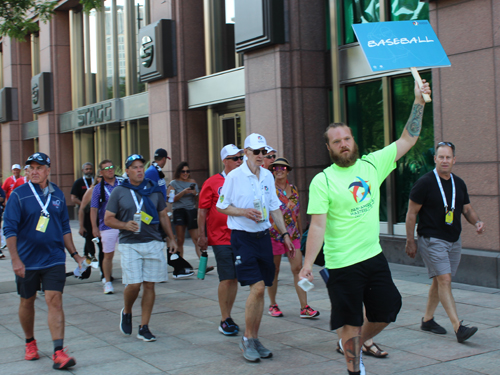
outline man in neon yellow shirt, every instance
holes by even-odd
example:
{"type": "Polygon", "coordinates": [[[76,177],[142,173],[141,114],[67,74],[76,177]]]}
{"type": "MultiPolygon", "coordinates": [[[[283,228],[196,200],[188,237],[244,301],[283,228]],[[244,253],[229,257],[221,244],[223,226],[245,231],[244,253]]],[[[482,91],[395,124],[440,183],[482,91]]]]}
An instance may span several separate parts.
{"type": "Polygon", "coordinates": [[[361,347],[364,342],[372,338],[384,329],[390,322],[394,322],[401,307],[401,296],[393,283],[390,271],[379,242],[379,218],[380,186],[389,174],[396,166],[395,162],[408,152],[416,142],[420,133],[425,102],[421,93],[430,94],[429,84],[425,82],[421,88],[415,83],[415,99],[411,113],[402,135],[397,141],[378,151],[359,159],[358,148],[353,138],[351,130],[346,124],[340,123],[331,124],[324,134],[327,147],[334,164],[315,176],[310,184],[308,214],[312,215],[306,249],[305,265],[298,276],[313,281],[312,265],[324,241],[324,250],[326,267],[329,271],[328,291],[332,305],[331,330],[342,328],[341,340],[349,374],[366,374],[361,357],[361,347]],[[363,304],[365,308],[367,320],[363,320],[363,304]]]}

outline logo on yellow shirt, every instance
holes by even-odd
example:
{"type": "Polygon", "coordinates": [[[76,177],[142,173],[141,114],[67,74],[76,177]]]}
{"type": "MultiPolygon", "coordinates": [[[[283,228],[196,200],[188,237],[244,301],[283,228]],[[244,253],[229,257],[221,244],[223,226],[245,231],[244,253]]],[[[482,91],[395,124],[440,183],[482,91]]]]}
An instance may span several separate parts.
{"type": "Polygon", "coordinates": [[[371,186],[368,181],[366,181],[357,176],[358,181],[356,181],[352,182],[349,186],[349,190],[353,195],[354,199],[356,203],[361,203],[361,202],[370,200],[371,192],[371,186]]]}

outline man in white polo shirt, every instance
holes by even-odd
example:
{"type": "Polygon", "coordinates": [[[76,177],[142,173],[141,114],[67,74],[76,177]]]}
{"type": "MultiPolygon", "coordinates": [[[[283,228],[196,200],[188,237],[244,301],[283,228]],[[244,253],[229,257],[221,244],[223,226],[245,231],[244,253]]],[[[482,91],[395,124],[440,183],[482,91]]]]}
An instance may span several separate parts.
{"type": "Polygon", "coordinates": [[[288,235],[280,208],[280,202],[275,193],[273,174],[262,167],[264,157],[267,153],[267,146],[265,138],[261,135],[253,133],[245,139],[244,150],[247,160],[238,168],[229,173],[222,188],[217,205],[218,212],[228,215],[227,226],[232,230],[231,237],[231,244],[236,260],[236,276],[242,286],[250,285],[250,293],[246,303],[245,314],[245,333],[239,345],[245,359],[255,362],[262,358],[270,358],[273,354],[261,344],[258,338],[258,332],[264,308],[264,298],[265,286],[271,286],[274,278],[275,267],[269,230],[271,226],[269,218],[270,213],[279,230],[283,234],[285,246],[290,250],[291,258],[295,255],[294,247],[288,235]]]}

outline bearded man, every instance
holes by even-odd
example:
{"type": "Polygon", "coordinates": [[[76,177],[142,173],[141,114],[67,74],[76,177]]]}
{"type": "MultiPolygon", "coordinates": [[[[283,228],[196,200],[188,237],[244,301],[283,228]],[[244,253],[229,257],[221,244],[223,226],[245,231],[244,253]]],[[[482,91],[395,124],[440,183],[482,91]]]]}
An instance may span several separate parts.
{"type": "Polygon", "coordinates": [[[346,124],[340,123],[331,124],[324,134],[327,148],[334,163],[316,176],[310,184],[308,214],[312,215],[306,249],[305,265],[298,276],[312,280],[312,265],[324,242],[325,263],[329,273],[327,288],[332,305],[331,326],[332,331],[342,327],[340,347],[344,352],[349,374],[366,374],[361,355],[363,343],[377,335],[391,322],[395,321],[401,307],[401,295],[394,284],[388,264],[383,254],[379,241],[379,220],[380,186],[388,175],[397,166],[395,162],[408,152],[416,142],[420,133],[425,102],[421,94],[430,94],[429,84],[425,82],[421,88],[416,84],[414,89],[415,99],[409,119],[401,136],[397,141],[380,150],[359,158],[358,149],[350,128],[346,124]],[[366,310],[366,320],[363,314],[363,305],[366,310]]]}

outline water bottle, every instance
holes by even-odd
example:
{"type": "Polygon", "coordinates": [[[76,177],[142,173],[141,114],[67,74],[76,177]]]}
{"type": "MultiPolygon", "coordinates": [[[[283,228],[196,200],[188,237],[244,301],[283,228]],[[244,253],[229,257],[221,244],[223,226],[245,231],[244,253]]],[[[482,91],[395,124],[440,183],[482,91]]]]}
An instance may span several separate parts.
{"type": "Polygon", "coordinates": [[[208,255],[206,251],[202,251],[201,253],[198,271],[197,274],[197,278],[201,280],[203,280],[205,277],[206,269],[207,267],[208,255]]]}
{"type": "Polygon", "coordinates": [[[138,224],[139,228],[138,230],[133,233],[135,234],[139,234],[141,230],[141,214],[139,213],[135,213],[133,217],[133,220],[138,224]]]}
{"type": "Polygon", "coordinates": [[[237,255],[239,256],[236,256],[235,266],[239,266],[242,262],[241,260],[241,256],[237,255]]]}
{"type": "Polygon", "coordinates": [[[256,222],[259,223],[265,222],[265,217],[264,213],[260,199],[256,199],[253,201],[254,207],[257,210],[261,213],[261,220],[256,222]]]}
{"type": "Polygon", "coordinates": [[[169,194],[168,202],[171,203],[175,202],[174,201],[175,195],[175,191],[172,189],[169,194]]]}

